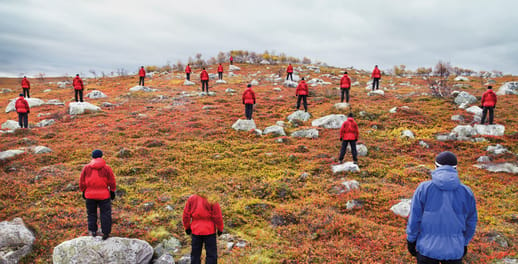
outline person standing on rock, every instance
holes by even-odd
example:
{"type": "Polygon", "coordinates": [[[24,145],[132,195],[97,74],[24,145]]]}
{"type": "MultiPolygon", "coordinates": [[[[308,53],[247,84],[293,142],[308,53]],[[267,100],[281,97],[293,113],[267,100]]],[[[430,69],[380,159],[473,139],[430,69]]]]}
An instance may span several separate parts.
{"type": "Polygon", "coordinates": [[[300,107],[301,99],[303,102],[303,104],[305,112],[307,112],[307,97],[309,93],[308,90],[308,86],[304,79],[305,78],[302,78],[298,85],[296,89],[297,103],[296,105],[297,111],[300,107]]]}
{"type": "Polygon", "coordinates": [[[204,68],[203,66],[202,71],[200,74],[200,78],[202,86],[202,92],[206,91],[208,93],[209,76],[206,70],[205,71],[205,66],[204,68]]]}
{"type": "Polygon", "coordinates": [[[76,74],[76,76],[73,80],[73,85],[75,92],[75,101],[78,102],[83,102],[83,93],[84,87],[82,79],[79,76],[79,74],[76,74]]]}
{"type": "Polygon", "coordinates": [[[218,66],[217,70],[218,74],[218,79],[221,80],[223,79],[223,65],[222,67],[221,62],[218,66]]]}
{"type": "Polygon", "coordinates": [[[380,89],[379,88],[379,82],[381,77],[381,73],[378,67],[378,65],[375,65],[375,67],[373,71],[371,76],[373,80],[372,85],[372,91],[380,89]]]}
{"type": "Polygon", "coordinates": [[[100,215],[101,229],[103,234],[102,239],[105,240],[109,237],[112,227],[112,221],[111,200],[115,199],[116,183],[112,169],[108,166],[103,158],[103,152],[97,149],[92,152],[92,161],[84,167],[81,173],[79,185],[80,189],[83,194],[83,198],[86,199],[86,203],[88,226],[89,233],[94,237],[96,236],[98,227],[97,222],[97,208],[100,208],[100,215]]]}
{"type": "Polygon", "coordinates": [[[189,197],[184,208],[182,220],[185,231],[187,235],[191,235],[191,264],[201,264],[201,256],[203,245],[205,246],[207,264],[216,264],[218,256],[217,251],[217,246],[216,233],[219,237],[223,232],[224,224],[220,205],[213,199],[208,197],[203,192],[189,197]]]}
{"type": "Polygon", "coordinates": [[[293,81],[293,66],[290,64],[289,64],[286,71],[287,73],[286,81],[287,79],[288,81],[288,78],[292,79],[290,80],[293,81]]]}
{"type": "Polygon", "coordinates": [[[242,102],[245,106],[245,115],[247,120],[252,120],[253,108],[253,107],[256,103],[256,100],[255,93],[252,89],[252,85],[248,83],[247,87],[242,96],[242,102]]]}
{"type": "Polygon", "coordinates": [[[493,124],[494,114],[494,109],[496,105],[497,101],[497,97],[493,90],[491,85],[489,85],[486,91],[483,93],[481,101],[481,107],[483,110],[481,121],[481,124],[484,124],[486,119],[487,114],[489,111],[489,117],[488,121],[490,125],[493,124]]]}
{"type": "Polygon", "coordinates": [[[190,75],[192,71],[189,64],[188,63],[185,69],[186,76],[186,80],[190,81],[190,75]]]}
{"type": "Polygon", "coordinates": [[[419,185],[414,193],[411,203],[411,207],[406,230],[407,236],[407,245],[409,253],[417,258],[417,264],[434,263],[440,263],[462,264],[462,260],[468,250],[467,246],[474,235],[478,219],[475,199],[472,190],[460,182],[457,169],[457,157],[452,152],[446,151],[437,155],[435,162],[436,168],[431,174],[431,180],[423,182],[419,185]]]}
{"type": "Polygon", "coordinates": [[[141,67],[139,71],[139,86],[145,86],[144,82],[146,74],[146,70],[145,72],[144,66],[141,66],[141,67]]]}
{"type": "Polygon", "coordinates": [[[23,93],[20,93],[18,98],[15,103],[15,108],[18,115],[19,125],[22,128],[28,128],[28,115],[30,112],[30,108],[28,103],[25,99],[23,93]]]}
{"type": "Polygon", "coordinates": [[[347,120],[342,124],[340,131],[340,140],[342,143],[339,156],[339,162],[342,163],[347,149],[347,146],[350,145],[354,164],[358,164],[356,144],[359,136],[359,131],[358,126],[353,117],[353,113],[349,113],[347,120]]]}
{"type": "Polygon", "coordinates": [[[344,93],[345,95],[346,101],[348,104],[349,100],[349,95],[351,84],[351,80],[349,76],[347,75],[347,71],[345,71],[343,77],[342,77],[340,82],[341,98],[341,102],[345,101],[344,100],[344,93]]]}
{"type": "Polygon", "coordinates": [[[26,76],[24,76],[21,82],[22,89],[23,93],[23,96],[27,98],[30,98],[29,92],[30,88],[30,83],[26,76]]]}
{"type": "Polygon", "coordinates": [[[231,55],[229,59],[230,61],[230,65],[233,65],[233,56],[231,55]]]}

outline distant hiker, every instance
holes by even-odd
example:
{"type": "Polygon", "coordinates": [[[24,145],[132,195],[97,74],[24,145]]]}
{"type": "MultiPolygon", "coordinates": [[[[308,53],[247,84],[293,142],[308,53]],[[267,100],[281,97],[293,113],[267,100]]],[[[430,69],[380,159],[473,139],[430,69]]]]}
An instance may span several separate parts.
{"type": "Polygon", "coordinates": [[[21,82],[21,84],[23,92],[23,96],[27,98],[30,98],[29,92],[30,88],[30,83],[26,76],[24,76],[21,82]]]}
{"type": "Polygon", "coordinates": [[[187,64],[186,68],[185,66],[186,80],[190,81],[190,75],[192,71],[189,64],[187,64]]]}
{"type": "Polygon", "coordinates": [[[15,105],[16,111],[18,115],[19,125],[22,128],[28,128],[28,115],[30,112],[30,108],[28,103],[25,99],[23,93],[20,93],[18,98],[15,103],[15,105]]]}
{"type": "Polygon", "coordinates": [[[221,62],[218,66],[217,73],[218,71],[218,79],[221,80],[223,79],[223,65],[222,67],[221,62]]]}
{"type": "Polygon", "coordinates": [[[83,91],[84,87],[82,79],[79,76],[79,74],[76,74],[76,76],[73,80],[73,85],[75,92],[75,101],[78,102],[83,102],[83,91]]]}
{"type": "Polygon", "coordinates": [[[203,66],[202,71],[200,74],[200,78],[202,86],[202,92],[206,91],[208,94],[208,90],[209,76],[206,70],[205,71],[205,66],[204,68],[203,66]]]}
{"type": "Polygon", "coordinates": [[[303,104],[305,112],[307,112],[307,97],[309,93],[308,90],[308,86],[305,82],[304,78],[302,78],[298,85],[296,89],[297,103],[296,108],[299,109],[301,100],[303,100],[303,104]]]}
{"type": "Polygon", "coordinates": [[[340,82],[341,98],[341,102],[345,101],[344,100],[344,93],[346,96],[346,101],[348,104],[349,100],[349,95],[351,84],[351,80],[349,76],[347,75],[347,71],[345,71],[343,77],[342,77],[340,82]]]}
{"type": "Polygon", "coordinates": [[[381,73],[378,67],[378,65],[375,65],[375,67],[373,71],[371,76],[373,79],[372,86],[372,90],[378,90],[379,88],[379,82],[381,77],[381,73]]]}
{"type": "Polygon", "coordinates": [[[97,234],[98,227],[97,222],[97,208],[100,208],[100,215],[101,229],[103,234],[102,239],[105,240],[109,237],[112,227],[112,221],[111,200],[115,199],[116,181],[112,169],[108,166],[103,158],[103,152],[97,149],[92,152],[92,161],[84,167],[81,173],[79,185],[81,191],[86,202],[88,226],[89,232],[94,238],[97,234]]]}
{"type": "Polygon", "coordinates": [[[230,65],[233,65],[233,57],[231,54],[229,61],[230,59],[230,65]]]}
{"type": "Polygon", "coordinates": [[[243,93],[242,97],[242,101],[245,106],[245,116],[247,120],[251,120],[252,119],[253,107],[256,103],[256,100],[255,93],[252,89],[252,85],[248,83],[247,88],[243,93]]]}
{"type": "Polygon", "coordinates": [[[222,234],[224,226],[221,209],[219,204],[206,196],[207,195],[201,193],[199,194],[195,194],[189,197],[186,203],[183,214],[182,221],[187,235],[191,235],[191,264],[200,264],[203,245],[205,245],[206,257],[206,264],[216,264],[218,256],[217,251],[216,233],[219,237],[222,234]]]}
{"type": "Polygon", "coordinates": [[[144,85],[144,81],[146,74],[146,70],[145,72],[144,66],[141,66],[140,70],[139,71],[139,84],[140,86],[144,86],[145,84],[144,85]]]}
{"type": "Polygon", "coordinates": [[[343,123],[340,132],[340,140],[342,143],[339,156],[339,162],[342,163],[347,149],[348,143],[351,147],[351,151],[354,164],[358,164],[356,144],[359,136],[359,131],[358,126],[353,117],[353,113],[349,113],[347,120],[343,123]]]}
{"type": "Polygon", "coordinates": [[[487,90],[483,93],[481,101],[481,107],[483,110],[481,121],[481,124],[484,124],[488,111],[489,113],[489,119],[488,121],[490,125],[493,124],[494,114],[494,109],[496,105],[497,101],[497,97],[493,90],[492,91],[492,86],[488,86],[487,90]]]}
{"type": "Polygon", "coordinates": [[[418,186],[413,196],[406,230],[407,236],[407,247],[410,254],[416,257],[418,264],[437,263],[443,263],[462,264],[462,259],[467,253],[467,247],[475,232],[478,219],[475,199],[472,190],[460,182],[457,169],[457,158],[452,152],[446,151],[439,154],[435,160],[436,169],[431,174],[431,180],[423,182],[418,186]]]}
{"type": "Polygon", "coordinates": [[[293,80],[293,76],[292,78],[293,72],[293,66],[290,64],[289,64],[286,71],[287,72],[287,76],[286,79],[287,81],[289,77],[290,78],[292,82],[293,80]]]}

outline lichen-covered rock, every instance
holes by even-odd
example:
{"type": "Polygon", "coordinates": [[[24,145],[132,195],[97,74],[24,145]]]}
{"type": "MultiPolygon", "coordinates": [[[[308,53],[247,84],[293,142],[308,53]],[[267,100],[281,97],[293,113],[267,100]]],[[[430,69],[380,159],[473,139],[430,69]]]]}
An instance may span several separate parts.
{"type": "Polygon", "coordinates": [[[86,102],[71,102],[69,105],[69,114],[71,115],[75,115],[88,113],[99,112],[101,111],[101,108],[90,103],[86,102]]]}
{"type": "Polygon", "coordinates": [[[337,129],[341,128],[342,124],[347,120],[346,116],[342,114],[333,114],[331,115],[325,116],[321,118],[313,120],[312,122],[312,126],[316,126],[325,128],[330,129],[337,129]]]}
{"type": "Polygon", "coordinates": [[[159,90],[151,88],[144,86],[135,86],[129,89],[132,92],[136,92],[140,91],[147,92],[154,92],[159,90]]]}
{"type": "Polygon", "coordinates": [[[274,125],[272,126],[270,126],[264,129],[263,132],[264,135],[270,134],[270,133],[282,136],[285,136],[286,134],[283,127],[282,126],[274,125]]]}
{"type": "Polygon", "coordinates": [[[86,98],[95,99],[105,98],[108,96],[101,91],[97,90],[94,90],[92,91],[86,95],[86,98]]]}
{"type": "Polygon", "coordinates": [[[5,264],[17,263],[23,257],[28,254],[32,251],[32,246],[35,238],[31,231],[25,227],[23,220],[20,218],[16,218],[11,221],[6,221],[0,222],[0,263],[7,263],[5,264]]]}
{"type": "Polygon", "coordinates": [[[357,164],[355,164],[352,162],[345,162],[345,163],[334,165],[331,168],[333,173],[344,172],[355,172],[360,171],[360,170],[357,164]]]}
{"type": "Polygon", "coordinates": [[[309,120],[311,117],[311,115],[307,112],[300,110],[298,110],[288,116],[287,119],[291,122],[295,120],[299,120],[304,122],[309,120]]]}
{"type": "Polygon", "coordinates": [[[12,120],[8,120],[3,123],[2,122],[1,128],[4,129],[11,130],[15,130],[19,128],[20,128],[19,123],[16,121],[12,120]]]}
{"type": "Polygon", "coordinates": [[[51,125],[55,123],[55,120],[53,119],[46,119],[41,121],[36,124],[37,127],[46,127],[51,125]]]}
{"type": "Polygon", "coordinates": [[[401,199],[401,200],[398,204],[394,205],[390,208],[391,211],[397,215],[407,218],[409,216],[411,205],[411,199],[401,199]]]}
{"type": "Polygon", "coordinates": [[[0,152],[0,160],[6,160],[22,154],[25,153],[25,150],[19,149],[15,149],[17,150],[9,150],[0,152]]]}
{"type": "Polygon", "coordinates": [[[244,120],[240,119],[236,121],[232,126],[233,129],[241,131],[249,131],[255,129],[256,129],[256,125],[254,121],[255,120],[244,120]]]}
{"type": "Polygon", "coordinates": [[[518,82],[514,81],[515,82],[507,82],[500,87],[497,93],[499,95],[510,95],[515,94],[513,95],[518,95],[518,82]]]}
{"type": "Polygon", "coordinates": [[[319,134],[318,130],[316,129],[302,129],[304,130],[299,130],[292,133],[291,132],[291,137],[309,138],[318,138],[319,134]]]}
{"type": "MultiPolygon", "coordinates": [[[[28,103],[30,108],[37,107],[45,104],[46,103],[42,100],[37,98],[25,98],[25,99],[28,103]]],[[[16,99],[12,99],[7,106],[5,112],[8,113],[12,111],[16,111],[15,104],[15,103],[18,98],[14,98],[16,99]]]]}
{"type": "Polygon", "coordinates": [[[497,124],[489,125],[485,125],[477,124],[473,126],[477,134],[481,135],[498,136],[503,136],[505,132],[505,127],[506,126],[497,124]]]}

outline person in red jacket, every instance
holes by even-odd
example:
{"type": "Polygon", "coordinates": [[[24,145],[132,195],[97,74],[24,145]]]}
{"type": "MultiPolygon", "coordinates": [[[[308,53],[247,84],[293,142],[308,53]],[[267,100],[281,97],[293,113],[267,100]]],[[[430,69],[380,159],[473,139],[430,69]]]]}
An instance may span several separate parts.
{"type": "Polygon", "coordinates": [[[189,64],[187,64],[186,68],[185,66],[186,80],[190,81],[190,75],[192,71],[189,64]]]}
{"type": "Polygon", "coordinates": [[[290,64],[289,64],[286,71],[287,72],[287,76],[286,79],[287,81],[289,77],[290,78],[292,82],[293,80],[293,76],[292,78],[293,72],[293,66],[290,64]]]}
{"type": "Polygon", "coordinates": [[[253,107],[256,103],[256,100],[255,93],[252,89],[252,85],[248,83],[247,87],[242,96],[242,101],[245,106],[245,116],[247,120],[251,120],[252,119],[253,107]]]}
{"type": "Polygon", "coordinates": [[[204,68],[203,66],[202,71],[200,74],[200,78],[202,86],[202,92],[206,91],[208,93],[209,76],[206,70],[205,71],[205,66],[204,68]]]}
{"type": "Polygon", "coordinates": [[[21,84],[23,92],[24,97],[29,98],[30,98],[29,92],[30,88],[30,83],[26,76],[24,76],[21,82],[21,84]]]}
{"type": "Polygon", "coordinates": [[[309,93],[308,90],[308,86],[305,82],[304,78],[302,78],[298,85],[296,89],[297,103],[296,107],[298,111],[299,107],[300,109],[300,103],[302,99],[303,101],[303,105],[306,113],[307,111],[307,97],[309,93]]]}
{"type": "Polygon", "coordinates": [[[375,67],[373,71],[371,76],[373,79],[372,86],[372,90],[378,90],[379,88],[379,81],[381,77],[381,73],[378,67],[378,65],[375,65],[375,67]]]}
{"type": "Polygon", "coordinates": [[[218,79],[221,80],[223,79],[223,65],[222,67],[221,62],[218,66],[217,73],[218,71],[218,79]]]}
{"type": "Polygon", "coordinates": [[[354,163],[357,164],[358,163],[357,154],[356,143],[358,139],[359,133],[358,126],[353,118],[353,114],[349,113],[347,120],[343,124],[340,130],[340,140],[342,143],[340,152],[339,157],[339,162],[342,163],[345,155],[348,143],[349,145],[350,143],[352,155],[354,163]]]}
{"type": "Polygon", "coordinates": [[[140,70],[139,71],[139,84],[140,86],[144,86],[145,84],[144,85],[144,81],[146,74],[146,70],[145,72],[144,66],[141,66],[140,70]]]}
{"type": "Polygon", "coordinates": [[[19,125],[22,128],[28,128],[28,115],[30,112],[30,108],[28,103],[25,99],[23,93],[20,93],[18,98],[15,103],[15,107],[18,115],[19,125]]]}
{"type": "Polygon", "coordinates": [[[230,65],[233,65],[233,57],[231,54],[229,61],[230,59],[230,65]]]}
{"type": "Polygon", "coordinates": [[[345,95],[347,104],[349,101],[349,95],[351,84],[351,80],[349,76],[347,75],[347,71],[345,71],[343,77],[342,77],[340,82],[341,96],[341,102],[345,101],[344,100],[344,93],[345,95]]]}
{"type": "Polygon", "coordinates": [[[76,76],[73,80],[73,85],[75,92],[75,101],[78,102],[83,102],[83,91],[84,87],[82,79],[79,76],[79,74],[76,74],[76,76]]]}
{"type": "Polygon", "coordinates": [[[489,113],[489,119],[488,121],[490,125],[493,124],[494,114],[494,109],[496,105],[497,101],[497,97],[493,90],[492,91],[492,86],[488,86],[487,90],[483,93],[481,101],[481,103],[483,110],[481,121],[481,124],[484,124],[488,111],[489,113]]]}
{"type": "Polygon", "coordinates": [[[88,226],[89,233],[95,238],[98,229],[97,222],[97,209],[99,206],[100,214],[101,227],[103,235],[103,240],[106,240],[110,235],[112,227],[111,200],[115,199],[116,183],[112,169],[108,166],[102,157],[103,155],[101,150],[96,149],[92,153],[92,161],[84,167],[81,173],[79,185],[80,189],[83,194],[83,198],[86,199],[86,203],[88,226]]]}
{"type": "Polygon", "coordinates": [[[184,208],[182,220],[185,231],[187,235],[191,235],[191,264],[197,264],[201,263],[201,254],[203,245],[205,244],[206,258],[206,264],[216,264],[218,256],[217,253],[217,248],[216,233],[219,237],[223,232],[224,224],[221,210],[219,204],[211,199],[207,199],[207,196],[203,194],[196,194],[189,197],[184,208]]]}

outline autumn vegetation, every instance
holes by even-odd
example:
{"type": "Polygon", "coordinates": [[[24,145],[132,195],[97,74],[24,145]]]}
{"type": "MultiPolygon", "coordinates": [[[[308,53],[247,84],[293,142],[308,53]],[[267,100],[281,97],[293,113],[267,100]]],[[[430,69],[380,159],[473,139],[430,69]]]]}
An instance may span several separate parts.
{"type": "MultiPolygon", "coordinates": [[[[351,109],[360,128],[360,142],[368,146],[369,154],[359,159],[360,172],[332,174],[331,165],[336,164],[340,145],[338,130],[318,128],[320,135],[317,139],[265,136],[232,130],[231,125],[245,115],[240,93],[253,78],[261,84],[253,87],[258,97],[253,119],[260,130],[285,120],[287,133],[311,126],[311,121],[290,125],[285,118],[295,110],[295,90],[272,80],[281,72],[284,79],[286,63],[292,63],[306,79],[318,78],[333,84],[310,87],[309,111],[314,118],[350,112],[337,110],[332,106],[339,101],[339,81],[344,69],[320,64],[320,74],[308,69],[311,59],[298,59],[282,54],[230,51],[240,69],[235,77],[228,77],[228,52],[205,61],[200,55],[187,61],[195,68],[192,77],[197,86],[184,86],[183,64],[145,67],[156,72],[152,78],[146,79],[146,85],[160,91],[130,93],[128,89],[138,84],[138,77],[133,75],[114,76],[100,75],[85,80],[86,94],[94,89],[104,92],[109,98],[86,101],[100,106],[105,101],[113,105],[102,108],[102,112],[75,116],[68,115],[66,105],[73,100],[73,88],[59,89],[55,83],[70,77],[32,79],[31,96],[45,100],[60,99],[66,106],[47,105],[31,109],[29,120],[31,126],[44,119],[55,119],[56,123],[48,127],[22,130],[0,135],[1,150],[43,145],[53,149],[52,153],[36,155],[29,152],[0,163],[0,221],[21,217],[37,236],[33,251],[22,263],[50,263],[54,246],[64,241],[87,234],[85,205],[78,188],[79,175],[83,166],[90,161],[90,152],[97,148],[103,150],[107,163],[113,168],[118,185],[117,197],[113,205],[113,236],[143,239],[154,245],[169,237],[177,237],[184,246],[175,259],[190,252],[190,239],[184,232],[181,221],[183,207],[189,195],[201,188],[219,196],[227,232],[248,242],[245,248],[226,251],[223,246],[219,252],[221,263],[411,263],[412,259],[406,249],[406,220],[388,210],[402,198],[410,198],[419,183],[429,179],[435,155],[446,149],[458,155],[460,179],[474,190],[478,205],[479,222],[474,239],[470,245],[466,263],[488,263],[508,257],[517,257],[518,231],[517,223],[518,177],[514,174],[489,172],[473,166],[490,145],[502,144],[511,152],[493,157],[495,162],[507,161],[516,162],[518,150],[517,95],[500,96],[495,113],[496,123],[505,125],[506,131],[503,137],[486,137],[484,142],[452,141],[438,142],[434,135],[448,133],[458,124],[450,119],[453,114],[463,115],[469,124],[473,116],[456,106],[451,95],[432,96],[428,77],[435,71],[424,68],[415,72],[385,72],[379,86],[385,89],[385,96],[367,96],[371,70],[346,69],[355,84],[351,90],[351,109]],[[209,83],[216,96],[185,96],[185,93],[200,92],[198,77],[201,66],[207,67],[209,73],[216,73],[217,63],[224,63],[226,84],[209,83]],[[340,193],[341,182],[354,179],[360,182],[360,190],[340,193]],[[361,201],[362,207],[348,211],[346,203],[352,200],[361,201]],[[415,139],[400,138],[404,129],[414,131],[415,139]],[[507,246],[491,239],[496,233],[507,242],[507,246]],[[402,106],[409,107],[390,114],[390,108],[402,106]],[[228,87],[237,90],[236,94],[224,92],[228,87]],[[423,148],[418,141],[425,141],[430,148],[423,148]],[[258,64],[263,60],[270,61],[270,65],[258,64]]],[[[471,74],[468,82],[454,82],[454,75],[441,76],[453,90],[466,91],[480,98],[488,81],[493,80],[496,88],[508,81],[518,81],[516,76],[489,77],[471,74]]],[[[0,87],[8,87],[17,92],[0,94],[0,100],[6,104],[18,95],[19,79],[1,78],[0,87]]],[[[1,112],[0,120],[17,120],[16,113],[1,112]]]]}

